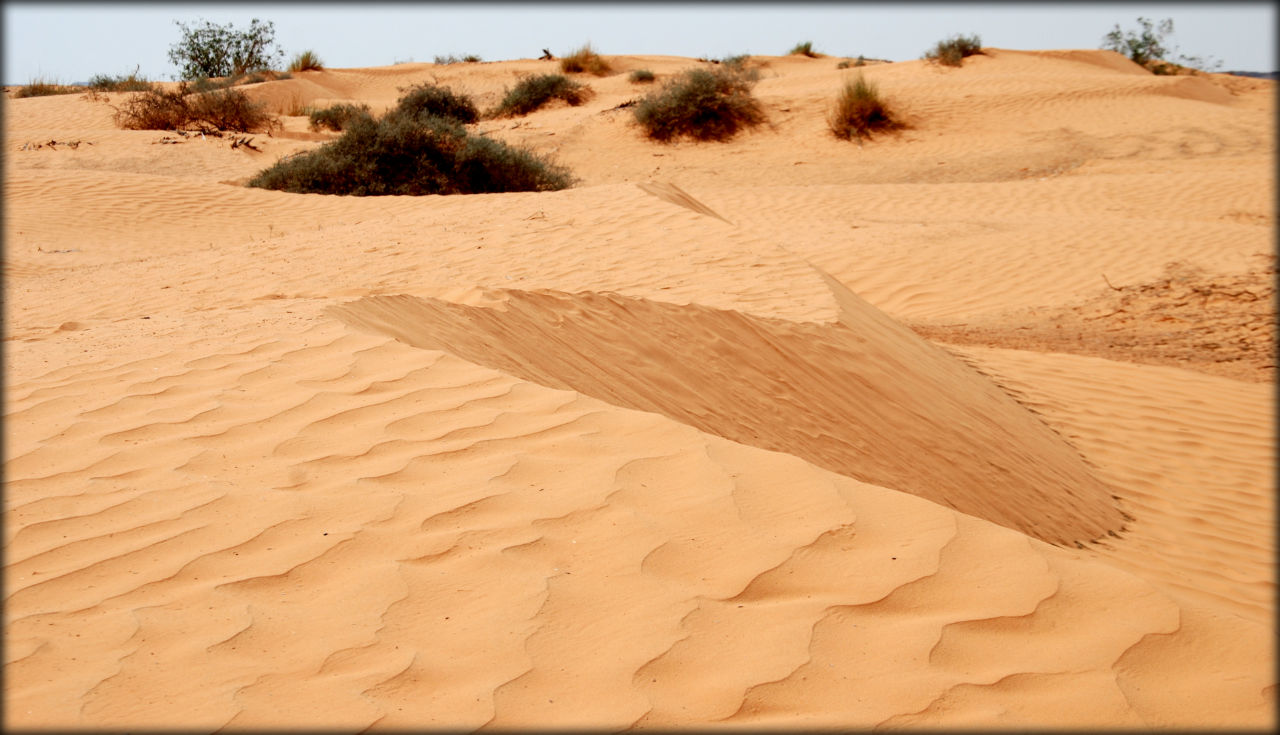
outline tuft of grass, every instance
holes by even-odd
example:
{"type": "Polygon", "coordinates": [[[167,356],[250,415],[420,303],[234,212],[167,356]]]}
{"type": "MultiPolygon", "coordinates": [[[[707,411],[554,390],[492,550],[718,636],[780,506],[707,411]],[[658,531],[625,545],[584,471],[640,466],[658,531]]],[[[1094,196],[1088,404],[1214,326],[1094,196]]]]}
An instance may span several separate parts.
{"type": "Polygon", "coordinates": [[[324,69],[323,63],[319,57],[311,50],[306,50],[295,56],[288,67],[288,72],[315,71],[319,71],[324,69]]]}
{"type": "Polygon", "coordinates": [[[938,42],[933,48],[925,52],[923,58],[933,63],[959,67],[965,57],[982,54],[980,37],[976,34],[971,36],[956,35],[938,42]]]}
{"type": "Polygon", "coordinates": [[[341,131],[348,127],[354,120],[363,117],[372,117],[368,105],[334,104],[327,108],[309,111],[309,128],[314,131],[324,128],[334,131],[341,131]]]}
{"type": "Polygon", "coordinates": [[[526,150],[514,148],[496,140],[472,135],[456,122],[437,117],[387,116],[378,121],[366,116],[356,118],[341,137],[313,151],[279,161],[250,179],[248,186],[293,192],[364,196],[496,193],[514,191],[550,191],[568,188],[574,182],[568,171],[526,150]]]}
{"type": "Polygon", "coordinates": [[[429,83],[423,83],[401,91],[406,93],[399,99],[396,107],[389,112],[389,116],[416,118],[439,117],[465,124],[477,122],[480,116],[479,110],[471,99],[466,95],[453,92],[450,88],[429,83]]]}
{"type": "Polygon", "coordinates": [[[262,104],[250,100],[243,91],[232,89],[219,89],[202,92],[193,92],[190,85],[183,81],[177,88],[167,91],[155,88],[136,94],[125,100],[115,114],[115,122],[121,128],[139,130],[178,130],[191,129],[203,131],[265,132],[279,125],[278,120],[266,111],[262,104]]]}
{"type": "Polygon", "coordinates": [[[17,89],[13,94],[13,98],[23,98],[81,93],[84,89],[71,85],[64,85],[38,76],[28,84],[17,89]]]}
{"type": "Polygon", "coordinates": [[[629,76],[629,81],[636,83],[651,83],[655,81],[655,76],[653,72],[647,69],[638,69],[632,71],[629,76]]]}
{"type": "Polygon", "coordinates": [[[816,58],[821,55],[813,49],[812,41],[805,41],[795,45],[788,53],[790,55],[801,55],[812,58],[816,58]]]}
{"type": "Polygon", "coordinates": [[[880,95],[877,86],[866,80],[860,71],[853,80],[847,82],[839,94],[828,118],[828,124],[835,137],[844,140],[869,138],[873,132],[888,131],[903,128],[904,124],[880,95]]]}
{"type": "Polygon", "coordinates": [[[98,92],[142,92],[152,90],[155,84],[138,76],[139,67],[137,65],[131,74],[114,76],[99,74],[90,78],[87,86],[92,90],[98,92]]]}
{"type": "Polygon", "coordinates": [[[507,90],[503,98],[495,109],[488,113],[488,117],[505,117],[525,115],[557,99],[563,100],[572,106],[579,105],[591,96],[591,88],[575,82],[560,74],[546,74],[524,78],[513,88],[507,90]]]}
{"type": "Polygon", "coordinates": [[[612,66],[602,57],[591,48],[590,44],[586,44],[569,55],[560,59],[560,68],[563,73],[590,73],[597,76],[604,76],[612,72],[612,66]]]}
{"type": "Polygon", "coordinates": [[[766,118],[761,106],[750,92],[757,75],[735,67],[722,65],[714,70],[699,68],[689,70],[674,78],[635,105],[635,116],[646,136],[654,140],[665,142],[684,136],[700,141],[725,141],[742,130],[763,123],[766,118]]]}

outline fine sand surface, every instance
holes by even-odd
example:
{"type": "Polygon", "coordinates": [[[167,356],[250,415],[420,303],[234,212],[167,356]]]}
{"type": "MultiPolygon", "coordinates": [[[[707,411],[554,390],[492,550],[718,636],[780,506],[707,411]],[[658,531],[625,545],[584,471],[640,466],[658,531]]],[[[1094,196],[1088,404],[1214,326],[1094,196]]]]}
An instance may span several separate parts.
{"type": "MultiPolygon", "coordinates": [[[[989,50],[955,70],[912,60],[864,69],[913,127],[857,145],[827,133],[824,114],[849,71],[832,58],[754,57],[769,124],[726,143],[647,142],[622,104],[646,92],[626,72],[648,67],[661,79],[705,61],[620,55],[587,104],[478,123],[477,130],[556,158],[580,179],[573,189],[544,194],[363,198],[288,194],[240,185],[278,158],[330,140],[295,115],[250,151],[216,138],[116,129],[108,105],[76,95],[5,101],[4,584],[6,725],[15,728],[641,728],[1272,727],[1275,723],[1274,82],[1217,75],[1155,77],[1113,52],[989,50]]],[[[410,85],[435,79],[492,106],[520,74],[557,70],[551,61],[323,70],[243,88],[281,113],[350,100],[384,110],[410,85]]]]}

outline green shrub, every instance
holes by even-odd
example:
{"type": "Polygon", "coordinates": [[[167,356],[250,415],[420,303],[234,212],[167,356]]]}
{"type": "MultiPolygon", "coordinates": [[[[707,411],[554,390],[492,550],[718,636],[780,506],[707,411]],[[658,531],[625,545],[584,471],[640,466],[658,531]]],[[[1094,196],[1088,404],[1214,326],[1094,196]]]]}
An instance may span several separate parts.
{"type": "Polygon", "coordinates": [[[801,55],[812,58],[817,58],[820,54],[813,50],[812,42],[808,41],[800,42],[789,51],[789,55],[801,55]]]}
{"type": "Polygon", "coordinates": [[[205,132],[221,131],[252,132],[265,132],[277,126],[279,122],[265,110],[264,106],[251,100],[241,90],[223,89],[201,92],[192,92],[190,85],[184,82],[170,92],[155,87],[126,99],[115,115],[116,124],[124,129],[147,130],[172,130],[193,129],[205,132]]]}
{"type": "Polygon", "coordinates": [[[714,70],[694,69],[682,73],[642,100],[635,107],[636,119],[648,137],[663,142],[686,136],[700,141],[729,139],[741,130],[762,123],[765,119],[764,111],[751,92],[756,76],[736,67],[722,66],[714,70]]]}
{"type": "Polygon", "coordinates": [[[632,71],[629,76],[629,80],[634,83],[650,83],[656,80],[653,72],[647,69],[638,69],[632,71]]]}
{"type": "Polygon", "coordinates": [[[222,26],[206,21],[192,25],[176,22],[181,31],[180,41],[171,46],[168,55],[170,61],[181,67],[181,78],[185,80],[239,76],[252,70],[270,68],[274,61],[283,59],[283,53],[275,48],[274,24],[253,18],[247,31],[236,30],[233,24],[222,26]]]}
{"type": "Polygon", "coordinates": [[[288,67],[289,72],[312,71],[317,71],[325,69],[321,60],[312,50],[306,50],[295,56],[288,67]]]}
{"type": "Polygon", "coordinates": [[[980,37],[976,34],[968,37],[957,35],[938,42],[935,46],[924,54],[922,57],[934,63],[960,67],[964,58],[969,56],[982,54],[980,37]]]}
{"type": "Polygon", "coordinates": [[[138,76],[138,66],[127,76],[94,75],[88,82],[88,88],[98,92],[140,92],[154,89],[154,84],[138,76]]]}
{"type": "Polygon", "coordinates": [[[515,87],[506,91],[504,97],[497,107],[489,113],[489,117],[503,117],[525,115],[557,99],[563,100],[573,107],[587,100],[591,94],[590,88],[558,74],[546,74],[524,78],[515,87]]]}
{"type": "Polygon", "coordinates": [[[342,131],[353,121],[360,117],[371,117],[368,105],[357,106],[350,104],[334,104],[327,108],[319,110],[312,110],[309,114],[309,126],[311,130],[316,131],[325,128],[334,131],[342,131]]]}
{"type": "Polygon", "coordinates": [[[249,186],[293,192],[364,196],[492,193],[514,191],[548,191],[566,188],[573,183],[569,172],[525,150],[513,148],[495,140],[471,135],[458,123],[437,117],[389,116],[381,120],[358,116],[340,138],[313,151],[282,160],[250,179],[249,186]]]}
{"type": "Polygon", "coordinates": [[[876,86],[866,80],[860,71],[855,79],[846,83],[837,99],[828,119],[830,129],[837,138],[845,140],[869,138],[873,132],[893,130],[905,127],[881,97],[876,86]]]}
{"type": "Polygon", "coordinates": [[[22,98],[80,93],[84,89],[74,86],[57,83],[38,77],[28,84],[17,89],[12,96],[16,98],[22,98]]]}
{"type": "Polygon", "coordinates": [[[455,93],[450,88],[427,83],[423,83],[407,90],[392,110],[388,114],[392,116],[404,116],[412,118],[441,117],[465,124],[476,122],[479,118],[479,112],[475,104],[468,96],[455,93]]]}
{"type": "Polygon", "coordinates": [[[560,60],[561,71],[565,73],[590,73],[597,76],[604,76],[613,71],[611,65],[591,48],[589,43],[560,60]]]}

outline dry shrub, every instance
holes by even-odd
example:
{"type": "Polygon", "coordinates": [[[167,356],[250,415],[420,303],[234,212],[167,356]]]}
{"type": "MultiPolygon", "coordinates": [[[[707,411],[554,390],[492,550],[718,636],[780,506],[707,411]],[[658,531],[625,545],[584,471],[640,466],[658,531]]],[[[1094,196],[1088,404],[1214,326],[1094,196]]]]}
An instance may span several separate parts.
{"type": "Polygon", "coordinates": [[[965,57],[982,54],[980,37],[976,34],[968,37],[957,35],[939,42],[931,49],[924,54],[924,58],[934,63],[959,67],[965,57]]]}
{"type": "Polygon", "coordinates": [[[295,56],[288,67],[288,72],[315,71],[324,70],[322,60],[311,50],[306,50],[295,56]]]}
{"type": "Polygon", "coordinates": [[[486,114],[490,117],[505,117],[526,115],[557,99],[562,100],[572,106],[578,105],[590,98],[592,91],[588,86],[575,82],[560,74],[546,74],[523,78],[515,87],[508,90],[496,108],[486,114]]]}
{"type": "Polygon", "coordinates": [[[802,55],[811,58],[816,58],[820,56],[813,48],[812,41],[806,41],[799,43],[789,51],[789,55],[802,55]]]}
{"type": "Polygon", "coordinates": [[[889,131],[906,127],[881,97],[876,86],[859,73],[854,80],[847,82],[838,97],[828,119],[830,129],[837,138],[844,140],[869,138],[873,132],[889,131]]]}
{"type": "Polygon", "coordinates": [[[311,130],[316,131],[325,128],[334,131],[342,131],[356,119],[363,116],[370,116],[370,110],[367,105],[335,104],[327,108],[311,111],[309,115],[309,126],[311,130]]]}
{"type": "Polygon", "coordinates": [[[763,123],[766,119],[762,108],[750,91],[757,76],[737,66],[722,65],[714,70],[694,69],[682,73],[635,105],[635,116],[648,138],[664,142],[683,136],[701,141],[730,139],[741,130],[763,123]]]}
{"type": "Polygon", "coordinates": [[[612,67],[608,62],[591,48],[589,43],[560,60],[561,71],[567,73],[590,73],[597,76],[604,76],[612,72],[612,67]]]}
{"type": "Polygon", "coordinates": [[[42,78],[37,78],[28,84],[17,89],[12,96],[18,98],[72,94],[83,92],[83,88],[70,85],[65,85],[42,78]]]}
{"type": "Polygon", "coordinates": [[[262,104],[250,100],[244,92],[233,89],[220,89],[204,92],[192,92],[187,82],[170,91],[156,88],[129,97],[116,112],[115,121],[120,128],[140,130],[171,130],[192,129],[205,131],[265,132],[279,125],[275,117],[268,113],[262,104]]]}
{"type": "Polygon", "coordinates": [[[655,76],[653,72],[647,69],[638,69],[632,71],[629,76],[629,80],[634,83],[650,83],[655,81],[655,76]]]}

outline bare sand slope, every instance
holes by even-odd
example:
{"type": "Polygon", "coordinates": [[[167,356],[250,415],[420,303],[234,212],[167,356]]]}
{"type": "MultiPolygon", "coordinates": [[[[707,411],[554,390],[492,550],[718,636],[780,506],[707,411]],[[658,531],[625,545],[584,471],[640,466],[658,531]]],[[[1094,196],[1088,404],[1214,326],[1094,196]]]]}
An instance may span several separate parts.
{"type": "Polygon", "coordinates": [[[625,72],[649,67],[661,80],[704,61],[621,55],[588,104],[477,124],[485,133],[553,155],[582,179],[576,188],[548,194],[359,198],[290,195],[237,186],[270,162],[333,137],[307,130],[301,107],[351,100],[385,110],[406,86],[436,78],[493,105],[520,74],[555,70],[554,62],[524,61],[315,71],[245,88],[285,116],[283,129],[246,151],[220,139],[115,129],[107,103],[70,96],[5,101],[5,700],[10,727],[217,728],[826,727],[1268,727],[1274,725],[1274,426],[1273,83],[1225,77],[1153,77],[1111,52],[992,50],[953,70],[911,61],[864,69],[911,117],[911,129],[858,146],[825,136],[823,114],[844,78],[835,58],[754,57],[771,125],[723,144],[655,144],[640,138],[622,104],[648,91],[625,72]]]}

